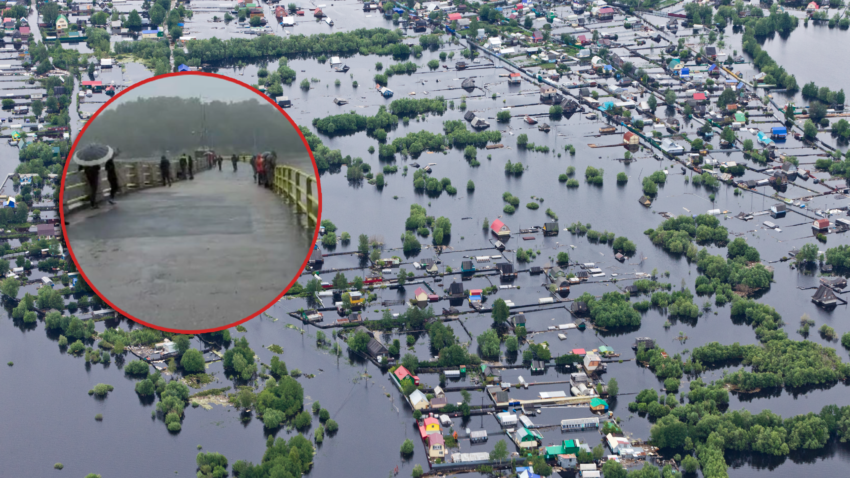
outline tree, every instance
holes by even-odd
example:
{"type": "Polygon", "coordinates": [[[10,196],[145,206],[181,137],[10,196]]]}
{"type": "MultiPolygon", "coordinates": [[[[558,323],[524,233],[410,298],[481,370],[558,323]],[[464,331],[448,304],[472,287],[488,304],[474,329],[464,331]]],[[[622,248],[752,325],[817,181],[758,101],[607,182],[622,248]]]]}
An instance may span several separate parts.
{"type": "Polygon", "coordinates": [[[239,406],[240,407],[245,410],[251,409],[256,401],[256,396],[250,389],[246,388],[241,388],[237,395],[236,401],[239,406]]]}
{"type": "Polygon", "coordinates": [[[683,469],[686,473],[693,474],[697,472],[699,464],[698,460],[694,456],[690,455],[686,455],[682,460],[681,464],[683,469]]]}
{"type": "Polygon", "coordinates": [[[190,349],[191,345],[188,335],[181,334],[176,336],[173,340],[176,348],[179,354],[183,354],[190,349]]]}
{"type": "Polygon", "coordinates": [[[608,382],[607,387],[609,396],[613,397],[617,396],[619,392],[618,383],[615,378],[611,378],[608,382]]]}
{"type": "Polygon", "coordinates": [[[627,470],[616,460],[608,460],[603,464],[602,471],[605,478],[626,478],[628,474],[627,470]]]}
{"type": "Polygon", "coordinates": [[[510,111],[504,110],[502,110],[497,113],[497,121],[500,123],[506,123],[510,122],[511,118],[511,116],[510,111]]]}
{"type": "Polygon", "coordinates": [[[166,16],[166,12],[164,8],[158,4],[152,7],[149,12],[150,16],[150,21],[152,25],[158,26],[162,24],[166,16]]]}
{"type": "Polygon", "coordinates": [[[8,297],[13,299],[17,298],[18,293],[20,285],[18,280],[10,277],[4,280],[0,285],[0,291],[4,295],[8,297]]]}
{"type": "Polygon", "coordinates": [[[650,109],[650,110],[654,112],[657,107],[657,100],[655,96],[656,95],[650,95],[649,99],[648,99],[647,103],[650,109]]]}
{"type": "Polygon", "coordinates": [[[676,94],[672,90],[668,88],[665,92],[664,94],[665,99],[665,103],[669,106],[673,106],[676,102],[676,94]]]}
{"type": "Polygon", "coordinates": [[[205,362],[202,353],[198,350],[193,348],[186,351],[181,358],[181,365],[186,372],[191,373],[201,373],[205,371],[205,362]]]}
{"type": "Polygon", "coordinates": [[[817,137],[818,130],[817,126],[809,119],[807,119],[804,124],[804,135],[806,139],[813,140],[817,137]]]}
{"type": "Polygon", "coordinates": [[[34,100],[33,100],[31,105],[31,109],[33,113],[36,117],[40,117],[44,109],[44,105],[42,101],[38,99],[34,100]]]}
{"type": "Polygon", "coordinates": [[[422,467],[420,464],[416,464],[413,469],[412,471],[412,475],[410,475],[414,478],[419,478],[423,476],[424,472],[422,467]]]}
{"type": "Polygon", "coordinates": [[[510,312],[509,308],[503,299],[498,299],[494,302],[491,316],[495,324],[498,326],[500,326],[506,323],[510,312]]]}
{"type": "Polygon", "coordinates": [[[479,348],[483,357],[492,358],[498,358],[500,353],[500,343],[498,335],[493,329],[487,329],[480,335],[477,338],[479,348]]]}
{"type": "Polygon", "coordinates": [[[500,440],[494,447],[494,448],[490,453],[490,460],[503,460],[507,458],[508,454],[506,442],[504,440],[500,440]]]}
{"type": "Polygon", "coordinates": [[[402,445],[400,450],[402,455],[407,457],[412,455],[414,451],[414,446],[413,442],[409,439],[405,439],[405,440],[402,445]]]}
{"type": "Polygon", "coordinates": [[[827,111],[827,106],[819,101],[813,101],[809,107],[809,116],[811,120],[815,123],[819,123],[822,119],[826,117],[827,111]]]}
{"type": "Polygon", "coordinates": [[[60,13],[59,4],[55,2],[43,4],[39,9],[40,12],[43,16],[44,22],[49,25],[54,25],[60,13]]]}
{"type": "Polygon", "coordinates": [[[506,348],[507,352],[512,353],[516,353],[518,349],[518,340],[516,336],[509,336],[506,340],[506,348]]]}

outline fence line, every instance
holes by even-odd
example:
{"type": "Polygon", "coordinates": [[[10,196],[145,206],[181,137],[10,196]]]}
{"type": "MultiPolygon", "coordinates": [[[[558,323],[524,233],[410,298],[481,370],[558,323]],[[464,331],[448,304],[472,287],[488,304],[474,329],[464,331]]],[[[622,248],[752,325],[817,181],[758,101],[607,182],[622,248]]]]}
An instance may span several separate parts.
{"type": "MultiPolygon", "coordinates": [[[[306,215],[308,228],[314,228],[318,220],[317,179],[291,166],[277,166],[274,173],[273,184],[273,191],[288,203],[295,206],[297,213],[306,215]]],[[[131,162],[114,161],[122,196],[131,192],[162,185],[162,178],[158,162],[145,161],[131,162]]],[[[87,206],[90,192],[83,171],[68,172],[65,184],[63,204],[66,213],[87,206]]],[[[105,169],[101,167],[97,197],[98,202],[105,200],[111,192],[105,169]]],[[[194,163],[193,171],[196,173],[210,169],[208,161],[204,158],[190,158],[194,163]]],[[[179,160],[171,160],[172,181],[177,182],[186,179],[178,179],[179,160]]],[[[238,158],[244,162],[249,162],[251,155],[243,155],[238,158]]]]}

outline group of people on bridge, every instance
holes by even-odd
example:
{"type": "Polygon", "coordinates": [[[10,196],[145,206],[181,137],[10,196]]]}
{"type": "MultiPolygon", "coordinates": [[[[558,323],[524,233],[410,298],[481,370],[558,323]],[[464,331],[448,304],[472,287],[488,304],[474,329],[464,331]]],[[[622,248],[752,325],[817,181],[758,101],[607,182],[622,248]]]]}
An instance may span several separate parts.
{"type": "MultiPolygon", "coordinates": [[[[106,171],[110,189],[107,199],[110,204],[115,204],[114,199],[120,188],[114,159],[120,153],[105,145],[91,144],[79,149],[74,156],[74,160],[84,174],[89,190],[88,200],[92,208],[98,208],[97,198],[100,170],[102,166],[106,171]]],[[[250,163],[253,170],[253,181],[260,186],[271,190],[274,180],[274,172],[277,165],[277,153],[273,151],[250,156],[250,163]]],[[[194,180],[194,159],[188,154],[184,153],[178,158],[179,170],[177,174],[177,179],[194,180]]],[[[171,163],[167,157],[162,155],[159,165],[163,186],[172,186],[173,181],[171,169],[171,163]]],[[[206,156],[210,169],[217,165],[220,172],[222,169],[223,157],[208,150],[206,156]]],[[[230,157],[232,164],[233,172],[237,172],[239,158],[235,154],[230,157]]]]}
{"type": "Polygon", "coordinates": [[[251,157],[250,163],[254,173],[254,182],[260,186],[271,189],[274,182],[275,171],[277,159],[277,153],[273,152],[265,152],[251,157]]]}

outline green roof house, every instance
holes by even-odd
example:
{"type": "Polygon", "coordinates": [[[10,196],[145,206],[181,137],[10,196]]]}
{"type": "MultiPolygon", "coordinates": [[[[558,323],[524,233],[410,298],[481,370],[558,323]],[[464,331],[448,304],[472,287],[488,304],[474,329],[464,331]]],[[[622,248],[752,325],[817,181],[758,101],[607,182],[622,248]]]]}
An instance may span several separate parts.
{"type": "Polygon", "coordinates": [[[596,411],[601,411],[603,412],[608,410],[608,405],[606,401],[602,399],[598,398],[592,398],[590,404],[591,410],[596,411]]]}

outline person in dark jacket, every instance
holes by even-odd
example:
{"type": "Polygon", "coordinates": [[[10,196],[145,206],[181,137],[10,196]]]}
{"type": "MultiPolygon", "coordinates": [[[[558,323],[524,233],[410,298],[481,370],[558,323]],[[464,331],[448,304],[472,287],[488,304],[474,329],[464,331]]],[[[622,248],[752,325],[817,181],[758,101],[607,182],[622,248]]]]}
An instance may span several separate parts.
{"type": "Polygon", "coordinates": [[[170,167],[170,163],[166,157],[162,155],[160,163],[160,169],[163,185],[164,186],[167,184],[170,188],[172,185],[172,181],[170,167]]]}
{"type": "Polygon", "coordinates": [[[184,180],[188,178],[187,173],[188,163],[185,155],[181,155],[179,159],[179,160],[180,171],[179,178],[184,180]]]}
{"type": "Polygon", "coordinates": [[[100,165],[96,166],[80,166],[79,170],[83,171],[89,188],[89,201],[91,209],[96,209],[100,206],[97,205],[97,195],[99,183],[99,177],[100,165]]]}
{"type": "Polygon", "coordinates": [[[250,160],[250,164],[252,168],[253,172],[253,178],[256,183],[257,179],[257,157],[253,154],[250,160]]]}
{"type": "Polygon", "coordinates": [[[216,160],[218,165],[219,171],[222,171],[223,156],[219,155],[216,158],[216,160]]]}
{"type": "Polygon", "coordinates": [[[115,164],[113,159],[111,159],[106,162],[105,167],[107,174],[107,178],[110,185],[110,196],[108,200],[110,204],[114,205],[115,203],[114,199],[120,187],[118,181],[117,173],[115,164]]]}
{"type": "Polygon", "coordinates": [[[192,180],[194,179],[193,168],[194,170],[194,162],[193,158],[186,154],[188,163],[188,169],[189,179],[192,180]]]}
{"type": "Polygon", "coordinates": [[[266,156],[264,161],[265,177],[265,188],[271,189],[273,185],[276,166],[276,153],[272,152],[266,156]]]}
{"type": "Polygon", "coordinates": [[[238,159],[236,155],[234,153],[231,158],[233,169],[234,172],[237,172],[237,167],[238,159]]]}

